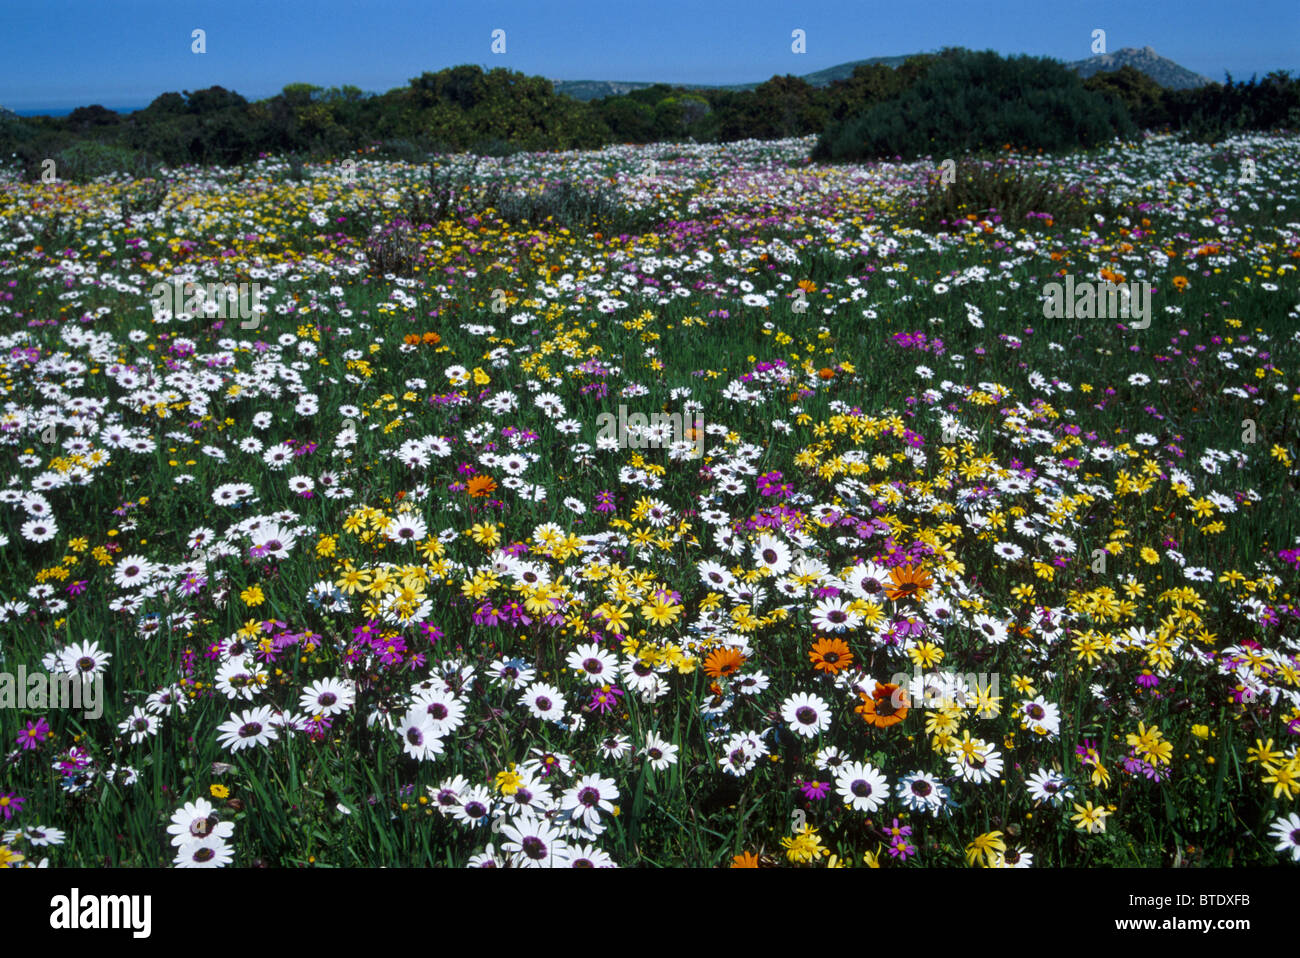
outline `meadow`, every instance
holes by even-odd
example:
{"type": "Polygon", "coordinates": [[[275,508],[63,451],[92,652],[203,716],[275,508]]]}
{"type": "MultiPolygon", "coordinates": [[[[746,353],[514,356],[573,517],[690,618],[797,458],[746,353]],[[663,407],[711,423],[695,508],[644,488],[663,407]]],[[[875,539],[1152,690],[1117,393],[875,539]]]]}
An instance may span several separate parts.
{"type": "Polygon", "coordinates": [[[1300,509],[1300,283],[1300,136],[1256,134],[1201,145],[1166,136],[1060,156],[1003,150],[997,167],[1060,186],[991,211],[957,203],[979,172],[941,183],[937,161],[824,165],[809,161],[815,139],[636,146],[487,158],[441,154],[430,166],[360,154],[345,163],[266,158],[236,167],[174,167],[160,180],[0,182],[0,671],[75,675],[103,685],[102,714],[0,697],[0,866],[945,867],[1269,865],[1300,860],[1300,509]],[[1043,312],[1046,287],[1070,281],[1148,284],[1150,322],[1043,312]],[[157,283],[255,287],[254,309],[174,297],[160,306],[157,283]]]}

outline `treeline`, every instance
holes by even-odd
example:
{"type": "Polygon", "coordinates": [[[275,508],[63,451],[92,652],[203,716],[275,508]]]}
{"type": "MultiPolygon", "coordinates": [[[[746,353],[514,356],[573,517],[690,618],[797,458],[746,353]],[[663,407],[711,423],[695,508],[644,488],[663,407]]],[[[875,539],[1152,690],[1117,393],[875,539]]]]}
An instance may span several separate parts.
{"type": "Polygon", "coordinates": [[[59,177],[79,179],[116,171],[140,175],[157,164],[237,164],[263,155],[334,156],[373,146],[389,157],[419,159],[431,152],[466,150],[491,156],[521,150],[585,149],[609,144],[678,141],[716,142],[820,134],[818,156],[829,159],[866,159],[939,153],[1011,143],[1019,147],[1059,149],[1090,145],[1143,128],[1163,128],[1209,139],[1246,129],[1300,129],[1300,81],[1278,71],[1257,82],[1214,84],[1194,90],[1168,91],[1129,67],[1083,80],[1055,60],[948,49],[938,54],[913,57],[897,68],[863,64],[848,77],[817,88],[795,76],[777,76],[751,90],[687,89],[661,85],[585,103],[555,93],[549,80],[503,69],[460,66],[421,75],[404,87],[373,95],[351,86],[328,88],[294,83],[275,96],[254,102],[222,87],[162,94],[143,110],[125,116],[96,105],[80,108],[63,118],[0,116],[0,157],[14,156],[28,176],[39,177],[44,161],[54,158],[59,177]]]}

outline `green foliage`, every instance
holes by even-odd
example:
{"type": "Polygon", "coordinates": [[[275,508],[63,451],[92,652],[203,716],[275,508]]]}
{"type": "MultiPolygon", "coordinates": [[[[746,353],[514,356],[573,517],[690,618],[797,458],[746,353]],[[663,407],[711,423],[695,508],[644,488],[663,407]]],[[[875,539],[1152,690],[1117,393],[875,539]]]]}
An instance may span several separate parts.
{"type": "Polygon", "coordinates": [[[948,50],[916,82],[899,95],[842,122],[828,125],[813,158],[849,161],[900,156],[907,159],[997,149],[1009,144],[1022,148],[1065,150],[1098,146],[1116,136],[1133,136],[1136,129],[1119,101],[1085,89],[1078,75],[1055,60],[1022,56],[1005,58],[992,51],[948,50]]]}
{"type": "Polygon", "coordinates": [[[141,178],[152,174],[153,166],[148,156],[141,151],[110,145],[93,140],[83,140],[72,144],[59,152],[55,157],[57,177],[82,183],[101,176],[120,175],[141,178]]]}
{"type": "Polygon", "coordinates": [[[1022,165],[977,159],[965,159],[955,165],[955,181],[945,184],[940,170],[931,176],[919,202],[901,217],[906,225],[932,232],[952,232],[955,224],[972,214],[980,218],[995,216],[1012,228],[1036,230],[1088,228],[1097,213],[1108,219],[1125,212],[1104,199],[1086,198],[1080,190],[1063,187],[1043,175],[1027,172],[1022,165]]]}
{"type": "Polygon", "coordinates": [[[508,70],[465,65],[423,74],[384,94],[370,94],[352,86],[325,88],[305,83],[288,84],[274,97],[255,102],[222,87],[161,94],[145,109],[125,117],[98,105],[79,108],[64,118],[0,116],[0,156],[15,157],[30,178],[42,162],[77,143],[95,142],[106,149],[136,151],[169,166],[245,163],[264,155],[339,156],[377,147],[379,155],[419,163],[436,153],[468,151],[482,156],[505,157],[517,152],[597,148],[611,143],[718,142],[821,134],[817,159],[853,160],[897,155],[918,156],[998,148],[1004,144],[1057,150],[1092,146],[1141,127],[1165,127],[1200,139],[1214,139],[1239,130],[1300,128],[1300,80],[1275,72],[1263,80],[1170,91],[1130,67],[1082,80],[1056,61],[947,49],[938,54],[909,57],[896,69],[879,63],[858,65],[848,77],[818,87],[797,76],[776,76],[752,89],[688,89],[659,84],[585,103],[554,92],[551,81],[508,70]]]}

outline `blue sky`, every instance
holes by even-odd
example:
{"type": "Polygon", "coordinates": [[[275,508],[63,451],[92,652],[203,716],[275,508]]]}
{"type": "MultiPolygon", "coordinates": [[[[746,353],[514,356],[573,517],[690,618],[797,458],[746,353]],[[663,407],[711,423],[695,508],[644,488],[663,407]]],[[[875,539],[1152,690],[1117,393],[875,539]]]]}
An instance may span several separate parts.
{"type": "Polygon", "coordinates": [[[1225,69],[1239,79],[1281,68],[1300,74],[1300,4],[1293,0],[1099,0],[932,0],[922,3],[869,0],[671,0],[655,3],[523,0],[29,0],[0,0],[0,104],[14,109],[102,104],[112,107],[145,105],[161,92],[221,85],[253,98],[271,95],[292,81],[329,86],[350,83],[378,93],[402,84],[420,73],[462,63],[497,66],[560,79],[659,80],[680,83],[757,82],[777,73],[804,74],[849,60],[939,49],[947,45],[1050,56],[1067,61],[1091,56],[1092,30],[1105,29],[1108,50],[1144,45],[1196,72],[1222,81],[1225,69]],[[807,53],[791,53],[791,30],[806,30],[807,53]],[[205,29],[207,53],[191,53],[191,30],[205,29]],[[506,54],[491,53],[491,32],[506,30],[506,54]]]}

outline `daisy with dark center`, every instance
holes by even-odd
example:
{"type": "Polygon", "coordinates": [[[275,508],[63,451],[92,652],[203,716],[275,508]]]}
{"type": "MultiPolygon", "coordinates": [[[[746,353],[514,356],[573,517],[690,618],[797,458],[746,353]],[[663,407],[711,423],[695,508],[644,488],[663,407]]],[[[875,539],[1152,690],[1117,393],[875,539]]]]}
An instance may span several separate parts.
{"type": "Polygon", "coordinates": [[[579,646],[569,654],[566,661],[569,667],[582,674],[585,679],[595,685],[604,685],[617,669],[617,660],[614,655],[593,643],[579,646]]]}
{"type": "Polygon", "coordinates": [[[879,808],[889,796],[890,790],[886,777],[868,763],[850,762],[841,767],[835,779],[836,790],[846,806],[858,811],[871,812],[879,808]]]}
{"type": "Polygon", "coordinates": [[[652,768],[656,770],[662,770],[677,762],[678,747],[660,738],[654,732],[647,734],[647,744],[641,752],[648,760],[652,768]]]}
{"type": "Polygon", "coordinates": [[[477,826],[484,823],[492,811],[492,798],[491,793],[487,787],[482,785],[474,785],[462,791],[459,797],[461,801],[450,811],[455,818],[466,825],[477,826]]]}
{"type": "Polygon", "coordinates": [[[271,722],[273,713],[271,708],[265,706],[233,715],[218,728],[220,743],[232,751],[266,745],[277,739],[278,735],[271,722]]]}
{"type": "Polygon", "coordinates": [[[212,836],[223,839],[230,838],[234,832],[234,824],[220,819],[215,812],[213,806],[204,797],[187,804],[173,814],[167,831],[172,837],[173,846],[180,847],[193,840],[212,836]]]}
{"type": "Polygon", "coordinates": [[[419,762],[439,756],[444,749],[441,739],[436,735],[429,715],[423,707],[416,706],[407,711],[399,727],[403,748],[406,753],[419,762]]]}
{"type": "Polygon", "coordinates": [[[912,811],[927,811],[936,816],[946,803],[948,798],[948,789],[929,773],[922,771],[915,771],[906,776],[899,782],[896,793],[903,806],[912,811]]]}
{"type": "Polygon", "coordinates": [[[851,666],[853,662],[853,654],[845,642],[837,638],[822,637],[815,642],[809,654],[815,670],[824,672],[830,675],[835,675],[851,666]]]}
{"type": "Polygon", "coordinates": [[[508,823],[502,825],[501,834],[505,840],[502,849],[511,855],[511,861],[514,866],[528,868],[563,867],[568,863],[568,848],[557,829],[544,819],[529,812],[524,812],[508,823]]]}
{"type": "Polygon", "coordinates": [[[568,868],[614,868],[619,867],[608,854],[592,845],[574,844],[568,848],[568,868]]]}
{"type": "Polygon", "coordinates": [[[1026,787],[1035,805],[1046,804],[1059,807],[1074,794],[1064,775],[1046,768],[1042,768],[1026,779],[1026,787]]]}
{"type": "Polygon", "coordinates": [[[216,868],[223,867],[233,861],[233,849],[221,838],[213,835],[188,841],[180,847],[173,864],[180,868],[216,868]]]}
{"type": "Polygon", "coordinates": [[[826,632],[841,632],[856,629],[861,625],[862,617],[853,609],[848,601],[837,597],[827,597],[819,601],[810,612],[810,621],[815,629],[826,632]]]}
{"type": "Polygon", "coordinates": [[[787,723],[791,731],[802,737],[810,738],[830,728],[830,713],[828,704],[818,696],[804,693],[798,693],[787,698],[781,708],[782,717],[787,723]]]}
{"type": "Polygon", "coordinates": [[[429,727],[433,735],[442,738],[456,731],[464,722],[465,706],[458,698],[448,691],[436,689],[424,690],[417,695],[412,708],[423,708],[427,714],[429,727]]]}
{"type": "Polygon", "coordinates": [[[329,678],[315,682],[304,688],[300,698],[300,707],[308,713],[329,716],[345,711],[353,705],[355,693],[352,683],[337,679],[329,678]]]}
{"type": "Polygon", "coordinates": [[[600,812],[613,813],[612,801],[618,797],[618,790],[615,782],[611,779],[606,779],[594,774],[582,777],[572,786],[564,792],[561,801],[561,813],[574,821],[593,834],[599,834],[604,827],[600,822],[600,812]]]}
{"type": "Polygon", "coordinates": [[[71,644],[59,655],[59,662],[63,671],[88,677],[93,677],[103,671],[112,657],[111,653],[101,651],[95,641],[71,644]]]}
{"type": "Polygon", "coordinates": [[[533,716],[544,721],[557,721],[563,718],[567,702],[564,696],[554,687],[545,683],[537,682],[530,686],[523,695],[522,701],[527,707],[533,716]]]}
{"type": "Polygon", "coordinates": [[[469,782],[462,776],[458,775],[443,782],[438,786],[428,786],[427,789],[434,808],[444,816],[450,814],[462,804],[460,796],[469,786],[469,782]]]}
{"type": "Polygon", "coordinates": [[[1270,836],[1279,840],[1274,850],[1285,853],[1290,853],[1294,861],[1300,862],[1300,813],[1293,813],[1288,816],[1278,818],[1270,827],[1270,836]]]}

